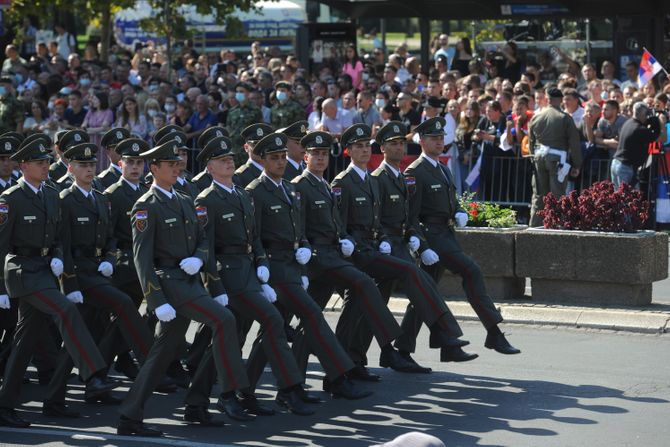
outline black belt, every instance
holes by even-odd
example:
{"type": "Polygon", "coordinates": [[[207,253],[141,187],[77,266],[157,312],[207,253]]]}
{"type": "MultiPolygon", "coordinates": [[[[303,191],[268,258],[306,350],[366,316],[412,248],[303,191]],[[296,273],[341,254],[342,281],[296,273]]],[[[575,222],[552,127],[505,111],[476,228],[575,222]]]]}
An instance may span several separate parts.
{"type": "Polygon", "coordinates": [[[406,229],[402,228],[384,228],[384,231],[386,235],[391,236],[404,237],[406,234],[406,229]]]}
{"type": "Polygon", "coordinates": [[[263,246],[269,251],[295,251],[300,247],[298,242],[293,243],[287,242],[281,242],[269,241],[267,242],[263,242],[263,246]]]}
{"type": "Polygon", "coordinates": [[[79,248],[72,248],[72,254],[74,258],[89,257],[93,257],[98,258],[102,256],[102,249],[98,248],[90,247],[83,247],[79,248]]]}
{"type": "Polygon", "coordinates": [[[339,245],[339,241],[335,240],[331,238],[323,237],[312,237],[314,238],[309,238],[310,244],[314,245],[327,246],[335,246],[339,245]]]}
{"type": "Polygon", "coordinates": [[[422,223],[427,224],[436,224],[450,226],[454,226],[455,224],[455,220],[450,218],[445,217],[427,216],[422,218],[421,219],[422,223]]]}
{"type": "Polygon", "coordinates": [[[377,240],[378,236],[379,235],[377,231],[361,230],[353,230],[351,235],[357,238],[370,240],[374,241],[377,240]]]}
{"type": "Polygon", "coordinates": [[[252,248],[250,244],[245,245],[232,245],[221,247],[215,247],[215,253],[217,256],[224,255],[246,255],[251,254],[252,248]]]}
{"type": "Polygon", "coordinates": [[[155,258],[154,261],[154,266],[157,268],[178,268],[181,261],[180,259],[164,258],[155,258]]]}
{"type": "Polygon", "coordinates": [[[9,252],[19,256],[34,257],[42,257],[46,256],[50,254],[50,249],[45,247],[41,248],[31,247],[13,247],[9,252]]]}

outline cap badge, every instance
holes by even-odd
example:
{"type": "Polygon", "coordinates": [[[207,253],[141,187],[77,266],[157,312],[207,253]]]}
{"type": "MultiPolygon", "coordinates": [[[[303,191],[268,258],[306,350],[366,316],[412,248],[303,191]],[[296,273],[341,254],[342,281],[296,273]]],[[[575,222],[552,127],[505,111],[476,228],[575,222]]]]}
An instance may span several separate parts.
{"type": "Polygon", "coordinates": [[[301,133],[305,133],[306,131],[306,129],[304,125],[301,125],[300,131],[301,133]]]}
{"type": "Polygon", "coordinates": [[[12,146],[10,142],[6,142],[4,145],[4,149],[7,151],[10,151],[12,148],[12,146]]]}
{"type": "Polygon", "coordinates": [[[321,144],[323,143],[323,139],[321,135],[317,135],[315,139],[315,140],[317,144],[321,144]]]}
{"type": "Polygon", "coordinates": [[[399,127],[396,125],[393,126],[393,130],[395,133],[399,133],[400,131],[399,127]]]}
{"type": "Polygon", "coordinates": [[[84,156],[86,157],[90,157],[91,155],[91,149],[88,147],[86,147],[84,151],[84,156]]]}
{"type": "Polygon", "coordinates": [[[364,133],[362,128],[357,128],[356,130],[356,134],[359,136],[363,136],[364,133]]]}
{"type": "Polygon", "coordinates": [[[221,141],[220,144],[220,148],[223,150],[228,150],[227,145],[225,141],[221,141]]]}
{"type": "Polygon", "coordinates": [[[278,147],[282,146],[282,141],[280,137],[276,137],[275,139],[275,143],[278,147]]]}
{"type": "Polygon", "coordinates": [[[257,136],[262,137],[263,135],[263,129],[259,127],[260,128],[257,128],[256,132],[257,136]]]}
{"type": "Polygon", "coordinates": [[[81,139],[82,139],[80,134],[74,134],[74,141],[77,142],[81,141],[81,139]]]}
{"type": "Polygon", "coordinates": [[[131,148],[133,152],[139,152],[139,145],[138,143],[134,143],[131,148]]]}
{"type": "Polygon", "coordinates": [[[442,127],[440,122],[438,120],[435,125],[436,129],[440,130],[442,127]]]}
{"type": "Polygon", "coordinates": [[[123,133],[121,131],[117,131],[116,134],[115,133],[117,139],[119,140],[123,139],[123,133]]]}
{"type": "Polygon", "coordinates": [[[45,146],[41,143],[39,145],[39,149],[41,153],[47,152],[46,151],[45,146]]]}
{"type": "Polygon", "coordinates": [[[224,135],[223,134],[220,130],[216,130],[215,135],[216,137],[220,137],[224,135]]]}

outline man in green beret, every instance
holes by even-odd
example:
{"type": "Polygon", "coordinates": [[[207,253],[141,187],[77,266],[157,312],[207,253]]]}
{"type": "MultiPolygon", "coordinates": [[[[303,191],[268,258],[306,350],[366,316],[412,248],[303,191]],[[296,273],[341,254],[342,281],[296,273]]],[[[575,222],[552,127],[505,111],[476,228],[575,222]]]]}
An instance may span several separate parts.
{"type": "MultiPolygon", "coordinates": [[[[326,372],[326,389],[335,397],[358,399],[369,396],[372,392],[360,390],[346,375],[354,366],[327,323],[319,306],[306,292],[309,283],[304,267],[312,256],[311,248],[302,228],[300,199],[292,184],[282,179],[286,165],[286,135],[272,132],[261,140],[253,148],[254,153],[264,160],[264,173],[248,185],[246,190],[252,195],[254,206],[255,228],[269,259],[269,270],[257,271],[257,277],[264,285],[264,293],[269,301],[277,299],[284,309],[296,315],[303,324],[307,342],[311,350],[318,358],[326,372]]],[[[260,350],[257,342],[249,358],[249,363],[255,362],[254,358],[260,350]]],[[[288,405],[288,396],[277,394],[278,404],[288,405]]]]}
{"type": "MultiPolygon", "coordinates": [[[[212,354],[223,392],[235,391],[249,386],[240,355],[235,318],[222,303],[220,297],[212,298],[202,284],[198,275],[209,256],[209,245],[191,199],[172,188],[180,172],[178,151],[179,143],[172,140],[142,154],[153,175],[153,183],[149,191],[136,202],[131,212],[134,261],[149,311],[153,311],[160,322],[154,343],[127,397],[121,405],[117,433],[121,435],[162,436],[160,431],[147,426],[142,422],[144,405],[182,345],[185,333],[191,320],[207,324],[212,330],[212,354]]],[[[220,425],[220,421],[213,419],[206,406],[196,407],[187,406],[184,416],[185,421],[205,425],[220,425]]]]}
{"type": "Polygon", "coordinates": [[[262,123],[256,123],[244,128],[241,134],[244,141],[244,151],[249,154],[247,161],[235,171],[234,182],[237,186],[244,188],[253,180],[259,177],[263,170],[263,159],[253,152],[254,145],[267,135],[273,132],[272,126],[262,123]]]}
{"type": "Polygon", "coordinates": [[[272,106],[270,113],[270,123],[275,128],[281,128],[286,127],[298,121],[302,121],[306,119],[305,109],[299,103],[292,99],[292,87],[290,83],[286,81],[278,81],[275,86],[275,96],[277,100],[276,104],[272,106]]]}
{"type": "Polygon", "coordinates": [[[483,275],[478,265],[462,251],[456,237],[454,226],[463,227],[467,225],[468,215],[460,206],[456,196],[456,188],[448,168],[440,162],[439,158],[445,148],[443,143],[445,120],[439,116],[422,122],[415,130],[419,135],[422,153],[405,171],[406,177],[414,179],[410,201],[410,212],[411,220],[415,228],[420,228],[425,237],[424,251],[422,253],[422,263],[433,264],[429,269],[437,283],[444,268],[461,276],[468,301],[487,330],[486,347],[504,354],[515,354],[521,352],[508,343],[498,324],[504,320],[486,290],[483,275]],[[429,259],[424,259],[423,253],[430,249],[432,253],[429,259]]]}
{"type": "Polygon", "coordinates": [[[52,319],[56,322],[65,346],[86,383],[86,395],[93,396],[107,392],[118,385],[105,379],[106,365],[75,304],[60,292],[57,281],[63,272],[63,250],[59,240],[60,212],[58,191],[43,184],[48,178],[49,161],[48,148],[43,141],[35,140],[12,155],[12,159],[18,162],[23,175],[17,184],[0,195],[0,259],[5,259],[5,268],[0,279],[0,301],[6,302],[9,296],[18,298],[21,316],[16,331],[13,349],[8,362],[11,367],[6,371],[0,392],[0,425],[15,427],[26,427],[31,425],[18,415],[14,409],[19,403],[19,394],[24,373],[33,354],[35,345],[48,331],[47,320],[52,319]]]}
{"type": "Polygon", "coordinates": [[[233,142],[233,152],[235,155],[235,163],[236,167],[242,166],[248,158],[247,154],[244,150],[244,144],[245,140],[242,135],[242,131],[249,126],[255,123],[263,123],[262,111],[248,100],[249,94],[252,90],[251,85],[241,82],[236,85],[235,90],[234,102],[236,103],[229,111],[226,120],[226,126],[233,142]]]}
{"type": "Polygon", "coordinates": [[[101,145],[104,151],[106,151],[110,163],[108,168],[98,174],[98,185],[102,188],[101,191],[105,189],[118,181],[121,176],[121,169],[118,164],[120,159],[120,156],[115,149],[118,144],[125,139],[130,138],[130,131],[122,127],[114,128],[106,132],[101,139],[101,145]]]}
{"type": "Polygon", "coordinates": [[[287,138],[287,164],[284,176],[284,179],[290,182],[304,171],[305,162],[304,161],[305,151],[300,142],[302,138],[307,134],[308,122],[300,120],[285,128],[276,130],[279,133],[283,133],[287,138]]]}

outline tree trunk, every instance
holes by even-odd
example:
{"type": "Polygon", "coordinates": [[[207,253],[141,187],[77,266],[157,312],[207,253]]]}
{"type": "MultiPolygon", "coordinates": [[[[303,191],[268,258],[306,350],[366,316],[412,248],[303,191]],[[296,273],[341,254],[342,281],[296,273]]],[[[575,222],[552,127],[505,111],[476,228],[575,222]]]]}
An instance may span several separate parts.
{"type": "Polygon", "coordinates": [[[101,7],[101,51],[99,56],[103,64],[107,64],[108,60],[108,56],[110,43],[111,31],[111,6],[109,0],[103,0],[101,7]]]}

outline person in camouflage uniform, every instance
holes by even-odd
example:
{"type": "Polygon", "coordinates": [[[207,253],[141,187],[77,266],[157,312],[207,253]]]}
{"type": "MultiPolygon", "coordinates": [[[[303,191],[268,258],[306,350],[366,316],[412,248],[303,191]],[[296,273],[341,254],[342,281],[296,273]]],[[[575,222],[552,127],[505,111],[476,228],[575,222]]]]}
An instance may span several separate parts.
{"type": "Polygon", "coordinates": [[[284,81],[280,81],[275,84],[277,102],[271,109],[271,125],[275,128],[281,128],[289,126],[297,121],[305,120],[306,116],[305,109],[298,103],[291,98],[291,83],[284,81]]]}
{"type": "Polygon", "coordinates": [[[226,121],[226,127],[231,137],[233,144],[233,150],[235,162],[235,166],[238,167],[245,163],[248,157],[246,153],[243,149],[244,144],[244,140],[240,132],[251,124],[263,122],[261,110],[248,101],[248,94],[251,92],[252,88],[248,83],[237,83],[235,98],[238,104],[229,111],[226,121]]]}
{"type": "Polygon", "coordinates": [[[24,107],[20,101],[18,101],[14,95],[12,80],[7,77],[2,77],[0,80],[0,135],[10,131],[22,132],[23,128],[24,114],[25,112],[24,107]]]}

